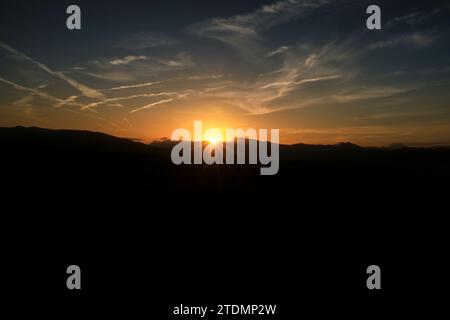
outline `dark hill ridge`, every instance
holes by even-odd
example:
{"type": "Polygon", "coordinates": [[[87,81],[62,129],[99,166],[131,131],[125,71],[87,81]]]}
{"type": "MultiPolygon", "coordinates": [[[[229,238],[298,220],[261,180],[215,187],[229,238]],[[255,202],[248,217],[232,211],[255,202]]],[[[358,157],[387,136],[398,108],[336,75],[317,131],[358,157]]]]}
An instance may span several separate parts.
{"type": "Polygon", "coordinates": [[[129,139],[116,137],[98,132],[75,130],[66,130],[68,129],[55,130],[32,127],[28,128],[24,127],[16,127],[12,128],[0,128],[0,143],[11,146],[38,147],[51,148],[63,150],[72,149],[88,151],[89,150],[94,150],[98,152],[141,153],[146,153],[150,151],[146,145],[129,139]]]}
{"type": "Polygon", "coordinates": [[[304,144],[280,145],[280,170],[276,176],[260,177],[259,167],[254,165],[191,166],[187,165],[177,166],[173,165],[170,159],[170,149],[176,143],[169,141],[155,142],[149,145],[96,132],[69,130],[54,130],[35,128],[14,127],[16,128],[0,128],[0,140],[2,177],[7,189],[40,192],[44,190],[81,190],[85,192],[139,192],[159,194],[172,193],[187,194],[201,192],[233,195],[250,190],[254,192],[276,188],[278,193],[284,196],[314,187],[355,185],[372,187],[376,186],[399,185],[411,186],[448,184],[450,180],[450,149],[442,148],[365,148],[349,143],[343,143],[335,145],[308,145],[304,144]]]}

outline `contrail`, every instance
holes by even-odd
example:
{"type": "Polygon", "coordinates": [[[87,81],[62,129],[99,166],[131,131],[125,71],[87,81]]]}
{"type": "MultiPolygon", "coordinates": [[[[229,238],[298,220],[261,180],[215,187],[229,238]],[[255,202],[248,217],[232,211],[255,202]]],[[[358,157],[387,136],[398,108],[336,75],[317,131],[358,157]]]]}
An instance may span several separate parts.
{"type": "Polygon", "coordinates": [[[0,47],[7,51],[11,53],[17,58],[27,61],[35,65],[40,69],[46,72],[51,75],[59,78],[64,81],[71,86],[79,91],[84,95],[90,98],[95,98],[102,99],[106,97],[100,92],[94,89],[88,87],[80,83],[75,80],[68,77],[60,72],[54,71],[42,63],[37,61],[23,53],[18,51],[6,44],[0,41],[0,47]]]}

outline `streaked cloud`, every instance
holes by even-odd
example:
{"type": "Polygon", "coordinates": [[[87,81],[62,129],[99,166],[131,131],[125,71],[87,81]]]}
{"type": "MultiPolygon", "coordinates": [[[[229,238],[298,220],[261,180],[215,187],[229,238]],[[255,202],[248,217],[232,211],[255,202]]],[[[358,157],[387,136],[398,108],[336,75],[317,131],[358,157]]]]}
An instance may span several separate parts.
{"type": "Polygon", "coordinates": [[[296,81],[282,82],[278,82],[270,83],[261,87],[261,89],[266,89],[276,87],[282,87],[300,85],[307,83],[322,81],[329,80],[337,79],[341,78],[341,75],[329,75],[331,76],[327,76],[309,79],[303,79],[296,81]]]}
{"type": "Polygon", "coordinates": [[[31,98],[35,96],[38,96],[45,99],[53,102],[60,103],[64,101],[64,100],[54,97],[53,96],[39,90],[38,89],[30,88],[23,86],[8,80],[2,77],[0,77],[0,82],[2,82],[14,88],[14,89],[28,93],[26,101],[29,103],[31,98]]]}
{"type": "Polygon", "coordinates": [[[195,66],[195,64],[193,61],[192,57],[189,53],[185,52],[179,52],[174,59],[157,58],[153,58],[154,60],[163,65],[168,67],[175,68],[187,68],[195,66]]]}
{"type": "Polygon", "coordinates": [[[332,99],[336,100],[341,103],[346,103],[358,100],[373,99],[390,97],[394,95],[402,93],[407,92],[413,89],[413,88],[384,87],[373,87],[371,88],[356,88],[352,89],[352,92],[343,93],[331,96],[332,99]]]}
{"type": "Polygon", "coordinates": [[[120,101],[129,100],[139,98],[150,98],[162,96],[167,96],[176,95],[179,93],[175,92],[161,92],[157,93],[148,93],[136,94],[128,96],[124,96],[115,98],[107,98],[100,101],[91,103],[82,107],[82,110],[90,109],[95,108],[99,106],[117,102],[120,101]]]}
{"type": "Polygon", "coordinates": [[[56,108],[60,108],[68,104],[72,104],[75,103],[78,97],[79,96],[69,96],[68,98],[56,104],[55,105],[56,108]]]}
{"type": "Polygon", "coordinates": [[[409,34],[397,36],[390,39],[377,42],[369,45],[368,48],[373,50],[376,49],[380,49],[397,46],[406,44],[407,45],[421,46],[425,46],[433,42],[433,37],[422,33],[412,33],[414,34],[409,34]]]}
{"type": "Polygon", "coordinates": [[[266,54],[266,57],[272,57],[279,54],[284,52],[290,49],[289,48],[288,46],[282,46],[277,49],[266,54]]]}
{"type": "Polygon", "coordinates": [[[197,75],[188,77],[187,80],[196,80],[194,81],[201,80],[214,80],[223,78],[226,75],[222,74],[212,74],[210,75],[197,75]]]}
{"type": "Polygon", "coordinates": [[[126,56],[126,57],[115,59],[110,61],[110,64],[115,65],[124,65],[132,63],[132,62],[145,60],[149,59],[145,56],[126,56]]]}
{"type": "Polygon", "coordinates": [[[401,16],[395,17],[388,21],[386,24],[387,27],[390,28],[403,24],[414,26],[418,25],[422,23],[431,18],[433,18],[440,14],[448,12],[450,9],[450,5],[448,5],[428,11],[417,11],[406,14],[401,16]]]}
{"type": "Polygon", "coordinates": [[[177,93],[175,94],[176,96],[172,98],[165,99],[148,104],[142,107],[137,108],[130,111],[130,113],[136,113],[136,112],[151,108],[152,108],[155,106],[168,103],[179,99],[183,99],[189,96],[194,94],[196,92],[188,90],[190,91],[177,93]]]}
{"type": "Polygon", "coordinates": [[[148,87],[160,84],[162,83],[162,81],[158,81],[156,82],[150,82],[142,83],[127,85],[116,87],[111,88],[107,89],[103,89],[104,91],[111,90],[109,91],[119,90],[123,90],[137,88],[141,88],[148,87]]]}
{"type": "Polygon", "coordinates": [[[136,50],[141,50],[151,48],[167,46],[171,46],[177,44],[178,42],[176,39],[160,33],[149,33],[145,32],[147,33],[142,33],[130,36],[127,36],[127,38],[117,41],[113,46],[117,48],[121,48],[133,51],[136,50]]]}
{"type": "Polygon", "coordinates": [[[170,99],[165,99],[152,103],[136,109],[134,109],[131,111],[129,112],[133,113],[147,109],[151,108],[155,106],[170,102],[174,101],[176,99],[172,98],[168,98],[170,99]]]}
{"type": "Polygon", "coordinates": [[[193,25],[189,28],[193,33],[199,36],[215,39],[236,48],[244,54],[247,52],[251,54],[262,50],[260,42],[261,38],[261,33],[273,27],[296,18],[309,14],[316,9],[333,2],[333,0],[318,0],[314,1],[308,0],[287,0],[285,1],[280,1],[270,5],[265,5],[258,9],[252,12],[227,18],[214,18],[204,22],[193,25]]]}
{"type": "Polygon", "coordinates": [[[5,50],[12,54],[16,58],[25,61],[30,62],[41,70],[66,82],[69,85],[76,89],[82,93],[86,96],[92,98],[104,98],[104,95],[100,92],[80,83],[73,79],[67,76],[61,72],[54,71],[49,68],[44,64],[37,61],[23,53],[18,51],[17,50],[2,42],[0,42],[0,48],[5,50]]]}

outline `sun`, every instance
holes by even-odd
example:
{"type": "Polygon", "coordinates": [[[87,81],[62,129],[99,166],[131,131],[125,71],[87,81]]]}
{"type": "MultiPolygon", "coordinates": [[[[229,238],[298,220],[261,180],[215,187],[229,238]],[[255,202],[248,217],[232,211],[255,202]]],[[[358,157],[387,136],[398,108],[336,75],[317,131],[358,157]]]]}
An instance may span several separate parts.
{"type": "Polygon", "coordinates": [[[209,141],[211,144],[215,144],[220,140],[216,137],[211,137],[210,136],[209,141]]]}
{"type": "Polygon", "coordinates": [[[209,143],[214,145],[223,140],[222,137],[222,132],[218,129],[214,128],[206,131],[203,136],[203,140],[209,142],[209,143]]]}

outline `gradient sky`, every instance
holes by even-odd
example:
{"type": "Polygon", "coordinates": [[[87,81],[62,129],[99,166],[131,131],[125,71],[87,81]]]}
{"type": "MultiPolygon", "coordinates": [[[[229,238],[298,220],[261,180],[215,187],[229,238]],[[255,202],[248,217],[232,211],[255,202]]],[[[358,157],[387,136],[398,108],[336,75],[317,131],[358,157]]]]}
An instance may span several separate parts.
{"type": "Polygon", "coordinates": [[[387,145],[393,143],[416,145],[450,144],[450,6],[447,1],[417,1],[299,0],[271,1],[236,0],[218,1],[135,1],[28,1],[17,0],[10,2],[2,1],[0,5],[0,127],[17,125],[91,130],[148,141],[169,136],[174,129],[182,127],[192,130],[194,120],[203,120],[205,128],[280,128],[281,143],[333,143],[348,141],[363,145],[387,145]],[[82,12],[82,31],[69,31],[66,27],[66,8],[71,4],[80,5],[82,12]],[[382,9],[382,30],[372,31],[366,28],[366,7],[377,3],[382,9]]]}

